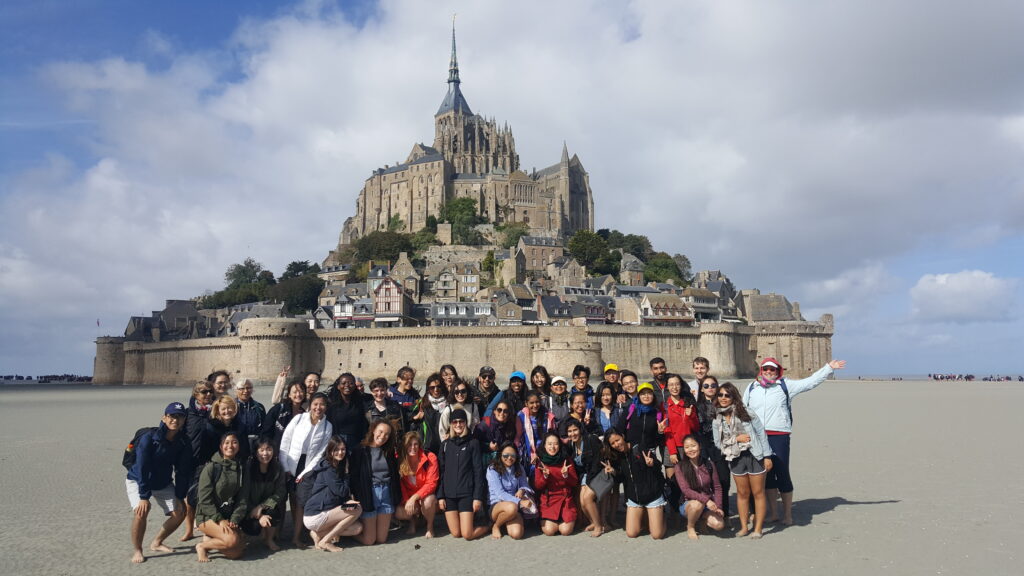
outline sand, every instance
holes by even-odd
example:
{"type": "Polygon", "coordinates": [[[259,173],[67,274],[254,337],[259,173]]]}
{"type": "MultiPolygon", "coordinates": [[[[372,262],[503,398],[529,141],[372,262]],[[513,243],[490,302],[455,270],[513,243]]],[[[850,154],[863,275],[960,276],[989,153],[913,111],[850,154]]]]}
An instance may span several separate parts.
{"type": "MultiPolygon", "coordinates": [[[[1019,445],[1019,407],[1024,405],[1024,386],[1018,383],[884,382],[832,381],[794,400],[793,473],[796,486],[795,526],[770,526],[761,541],[711,535],[693,543],[674,528],[666,540],[627,539],[620,528],[596,540],[581,532],[569,537],[547,537],[532,532],[524,541],[456,541],[446,536],[433,540],[392,533],[392,543],[368,548],[349,543],[341,554],[289,549],[270,555],[256,542],[243,561],[229,561],[215,555],[212,564],[198,566],[192,547],[169,538],[174,554],[150,554],[143,565],[130,565],[129,512],[120,463],[122,447],[138,427],[156,424],[166,403],[187,398],[184,388],[0,387],[0,556],[5,574],[239,574],[253,571],[295,574],[342,570],[347,574],[471,574],[487,567],[489,573],[522,574],[524,569],[605,575],[630,570],[732,574],[755,570],[760,574],[1018,574],[1024,531],[1021,485],[1024,463],[1013,447],[1019,445]]],[[[146,546],[162,520],[157,511],[150,515],[146,546]]],[[[270,389],[259,388],[256,399],[265,401],[270,389]]]]}

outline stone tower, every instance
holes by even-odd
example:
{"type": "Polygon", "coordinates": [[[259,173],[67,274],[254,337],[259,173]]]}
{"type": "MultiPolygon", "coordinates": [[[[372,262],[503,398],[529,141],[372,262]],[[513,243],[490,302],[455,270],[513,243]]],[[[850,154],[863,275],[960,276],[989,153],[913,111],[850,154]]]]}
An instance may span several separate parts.
{"type": "Polygon", "coordinates": [[[435,116],[435,138],[433,147],[453,166],[455,173],[484,174],[497,170],[509,173],[519,169],[519,159],[516,153],[514,139],[508,126],[498,127],[495,122],[473,114],[461,91],[456,49],[455,29],[453,23],[451,56],[449,67],[448,90],[435,116]]]}

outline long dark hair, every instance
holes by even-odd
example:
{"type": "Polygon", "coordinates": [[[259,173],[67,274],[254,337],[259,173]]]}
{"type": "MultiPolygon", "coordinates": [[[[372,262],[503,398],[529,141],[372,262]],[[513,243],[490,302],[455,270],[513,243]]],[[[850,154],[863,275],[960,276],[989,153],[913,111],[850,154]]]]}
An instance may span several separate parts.
{"type": "Polygon", "coordinates": [[[432,384],[436,384],[440,387],[441,395],[447,403],[449,392],[446,387],[445,383],[439,372],[434,372],[427,377],[423,396],[420,401],[420,405],[426,415],[435,412],[433,405],[430,400],[430,395],[429,390],[432,384]]]}
{"type": "Polygon", "coordinates": [[[456,404],[469,405],[473,400],[473,390],[471,386],[460,378],[456,376],[453,386],[449,391],[448,400],[448,405],[453,406],[456,404]],[[455,390],[461,386],[465,386],[467,390],[467,394],[464,400],[457,400],[455,396],[455,390]]]}
{"type": "Polygon", "coordinates": [[[550,388],[551,378],[545,366],[541,365],[537,365],[532,370],[530,376],[530,381],[526,384],[532,391],[534,376],[537,374],[541,374],[544,380],[540,390],[542,394],[546,395],[550,394],[550,388]]]}
{"type": "MultiPolygon", "coordinates": [[[[684,457],[679,463],[679,467],[688,486],[693,490],[703,492],[705,486],[699,485],[695,469],[688,457],[684,457]]],[[[712,465],[711,461],[704,453],[699,440],[694,434],[689,434],[683,438],[683,445],[688,440],[692,440],[696,442],[700,451],[697,458],[698,466],[703,466],[708,476],[709,480],[713,478],[712,465]]]]}
{"type": "Polygon", "coordinates": [[[605,389],[609,389],[611,392],[611,401],[610,408],[614,409],[616,402],[616,398],[617,394],[616,390],[616,386],[608,382],[602,382],[598,387],[595,393],[594,404],[595,410],[603,407],[601,404],[601,398],[605,389]]]}
{"type": "Polygon", "coordinates": [[[515,439],[517,430],[516,427],[516,415],[513,411],[511,404],[507,401],[503,399],[496,404],[495,408],[505,404],[507,411],[507,417],[504,423],[499,422],[492,414],[490,421],[492,427],[500,429],[503,438],[509,439],[510,438],[515,439]]]}
{"type": "Polygon", "coordinates": [[[738,390],[732,382],[726,382],[719,385],[719,393],[723,392],[728,392],[731,396],[734,415],[742,421],[745,422],[750,422],[752,418],[747,411],[739,394],[738,390]]]}
{"type": "Polygon", "coordinates": [[[250,478],[258,477],[259,478],[273,478],[281,467],[278,456],[278,448],[272,436],[263,435],[259,437],[255,443],[249,463],[250,478]],[[257,455],[258,450],[264,446],[269,446],[273,451],[273,456],[268,464],[267,471],[265,475],[260,472],[260,465],[257,455]]]}
{"type": "Polygon", "coordinates": [[[514,443],[514,442],[507,441],[502,443],[491,462],[491,466],[501,475],[505,473],[507,469],[501,456],[506,449],[511,447],[517,454],[517,459],[514,465],[513,476],[518,477],[524,473],[522,467],[518,461],[518,451],[514,443]]]}
{"type": "Polygon", "coordinates": [[[346,446],[346,457],[341,461],[332,465],[340,476],[344,476],[348,474],[348,468],[349,456],[348,454],[349,448],[343,437],[334,434],[329,441],[322,458],[329,463],[332,463],[332,455],[335,449],[340,445],[346,446]]]}
{"type": "Polygon", "coordinates": [[[623,432],[615,428],[610,428],[605,434],[601,450],[601,458],[605,460],[617,461],[625,457],[626,453],[620,452],[612,448],[610,440],[612,436],[619,436],[627,446],[627,453],[628,451],[628,443],[623,432]]]}

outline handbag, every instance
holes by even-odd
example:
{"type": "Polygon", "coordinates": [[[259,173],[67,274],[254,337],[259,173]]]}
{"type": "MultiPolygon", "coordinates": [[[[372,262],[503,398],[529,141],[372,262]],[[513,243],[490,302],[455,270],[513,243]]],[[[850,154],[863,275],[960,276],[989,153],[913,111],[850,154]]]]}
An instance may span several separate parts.
{"type": "Polygon", "coordinates": [[[519,510],[524,519],[530,519],[535,518],[540,514],[533,494],[525,494],[523,499],[529,501],[529,505],[522,505],[520,502],[519,510]]]}
{"type": "Polygon", "coordinates": [[[588,480],[587,486],[595,493],[597,501],[601,499],[610,492],[615,483],[613,477],[604,470],[602,470],[592,478],[588,480]]]}

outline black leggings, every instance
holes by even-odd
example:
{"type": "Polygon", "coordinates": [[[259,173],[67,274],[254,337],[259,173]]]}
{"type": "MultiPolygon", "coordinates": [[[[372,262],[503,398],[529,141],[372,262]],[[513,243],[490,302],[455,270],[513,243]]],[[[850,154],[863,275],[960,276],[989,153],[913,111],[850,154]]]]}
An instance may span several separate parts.
{"type": "Polygon", "coordinates": [[[722,457],[712,460],[717,472],[723,495],[722,501],[723,503],[722,507],[725,518],[730,516],[729,495],[731,484],[731,473],[728,462],[722,457]]]}

